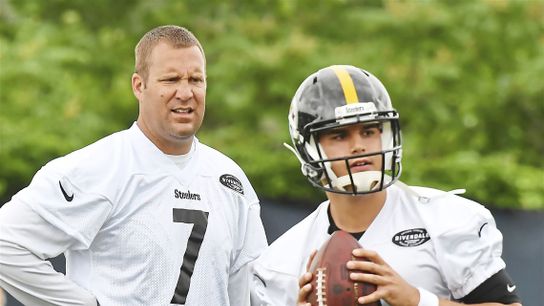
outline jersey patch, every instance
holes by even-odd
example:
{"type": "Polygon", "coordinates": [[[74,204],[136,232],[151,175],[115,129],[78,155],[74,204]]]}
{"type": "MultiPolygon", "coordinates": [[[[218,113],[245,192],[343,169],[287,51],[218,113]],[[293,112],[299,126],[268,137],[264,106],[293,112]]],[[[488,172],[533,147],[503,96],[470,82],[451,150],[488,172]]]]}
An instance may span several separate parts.
{"type": "Polygon", "coordinates": [[[422,228],[413,228],[415,229],[410,229],[402,231],[394,235],[392,239],[392,242],[397,245],[403,247],[413,247],[421,245],[431,239],[426,229],[422,228]]]}
{"type": "Polygon", "coordinates": [[[223,174],[219,179],[220,183],[222,184],[228,188],[233,190],[243,195],[244,193],[243,186],[239,179],[238,180],[235,176],[228,174],[223,174]]]}

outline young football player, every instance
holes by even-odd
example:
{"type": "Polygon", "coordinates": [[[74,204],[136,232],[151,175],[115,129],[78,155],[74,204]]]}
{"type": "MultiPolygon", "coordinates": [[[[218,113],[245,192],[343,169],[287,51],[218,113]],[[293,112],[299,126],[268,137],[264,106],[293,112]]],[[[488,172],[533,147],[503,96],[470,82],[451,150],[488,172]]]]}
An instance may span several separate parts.
{"type": "Polygon", "coordinates": [[[231,159],[198,141],[195,134],[200,128],[204,115],[207,83],[205,55],[200,43],[190,31],[178,26],[161,26],[146,33],[135,47],[135,72],[132,76],[132,90],[139,103],[139,117],[129,129],[112,134],[86,147],[50,162],[37,172],[29,186],[22,190],[0,209],[0,285],[25,305],[174,305],[249,305],[250,271],[247,264],[255,259],[267,244],[260,216],[259,201],[243,171],[231,159]],[[62,253],[66,256],[66,276],[56,272],[46,260],[62,253]]]}
{"type": "Polygon", "coordinates": [[[328,199],[311,214],[280,237],[254,263],[254,285],[252,289],[252,305],[305,305],[311,289],[311,273],[306,272],[311,254],[323,244],[334,231],[340,229],[351,233],[364,248],[355,250],[353,256],[371,261],[356,260],[348,262],[351,280],[377,284],[377,290],[371,294],[357,299],[362,304],[381,301],[382,305],[401,306],[432,306],[459,305],[456,301],[467,304],[490,303],[481,305],[520,305],[515,286],[505,270],[505,262],[501,259],[502,237],[489,211],[482,205],[456,195],[457,191],[445,192],[429,188],[410,187],[400,182],[402,149],[399,115],[392,106],[389,95],[380,81],[369,72],[353,66],[338,65],[324,68],[312,74],[300,85],[291,103],[288,120],[293,146],[292,150],[300,161],[303,175],[315,186],[325,191],[328,199]]]}

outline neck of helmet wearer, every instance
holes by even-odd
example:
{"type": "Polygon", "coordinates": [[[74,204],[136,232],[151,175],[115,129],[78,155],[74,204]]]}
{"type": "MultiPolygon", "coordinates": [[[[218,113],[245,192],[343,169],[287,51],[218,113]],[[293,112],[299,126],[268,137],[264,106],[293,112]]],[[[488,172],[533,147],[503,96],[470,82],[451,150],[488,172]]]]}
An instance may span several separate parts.
{"type": "Polygon", "coordinates": [[[353,195],[325,192],[330,202],[331,215],[338,228],[352,233],[366,231],[384,206],[387,195],[386,189],[382,191],[360,195],[353,195]]]}

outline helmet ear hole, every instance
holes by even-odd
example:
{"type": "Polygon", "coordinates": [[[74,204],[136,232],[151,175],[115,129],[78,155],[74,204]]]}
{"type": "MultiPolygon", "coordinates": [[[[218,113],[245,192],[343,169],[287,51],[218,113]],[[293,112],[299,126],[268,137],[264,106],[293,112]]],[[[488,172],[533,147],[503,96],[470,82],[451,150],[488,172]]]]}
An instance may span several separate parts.
{"type": "Polygon", "coordinates": [[[322,170],[319,169],[309,164],[304,164],[302,170],[305,175],[306,176],[313,179],[317,179],[322,176],[322,170]]]}

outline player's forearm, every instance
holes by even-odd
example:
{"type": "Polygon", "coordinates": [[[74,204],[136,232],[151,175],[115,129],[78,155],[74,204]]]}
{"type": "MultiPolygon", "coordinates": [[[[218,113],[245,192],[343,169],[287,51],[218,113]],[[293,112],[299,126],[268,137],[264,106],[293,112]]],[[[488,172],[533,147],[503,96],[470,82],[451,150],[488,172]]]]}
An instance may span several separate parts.
{"type": "Polygon", "coordinates": [[[55,271],[49,262],[43,260],[33,254],[24,248],[12,242],[0,239],[0,286],[25,305],[50,305],[93,306],[97,305],[96,298],[88,291],[78,286],[62,274],[55,271]]]}

